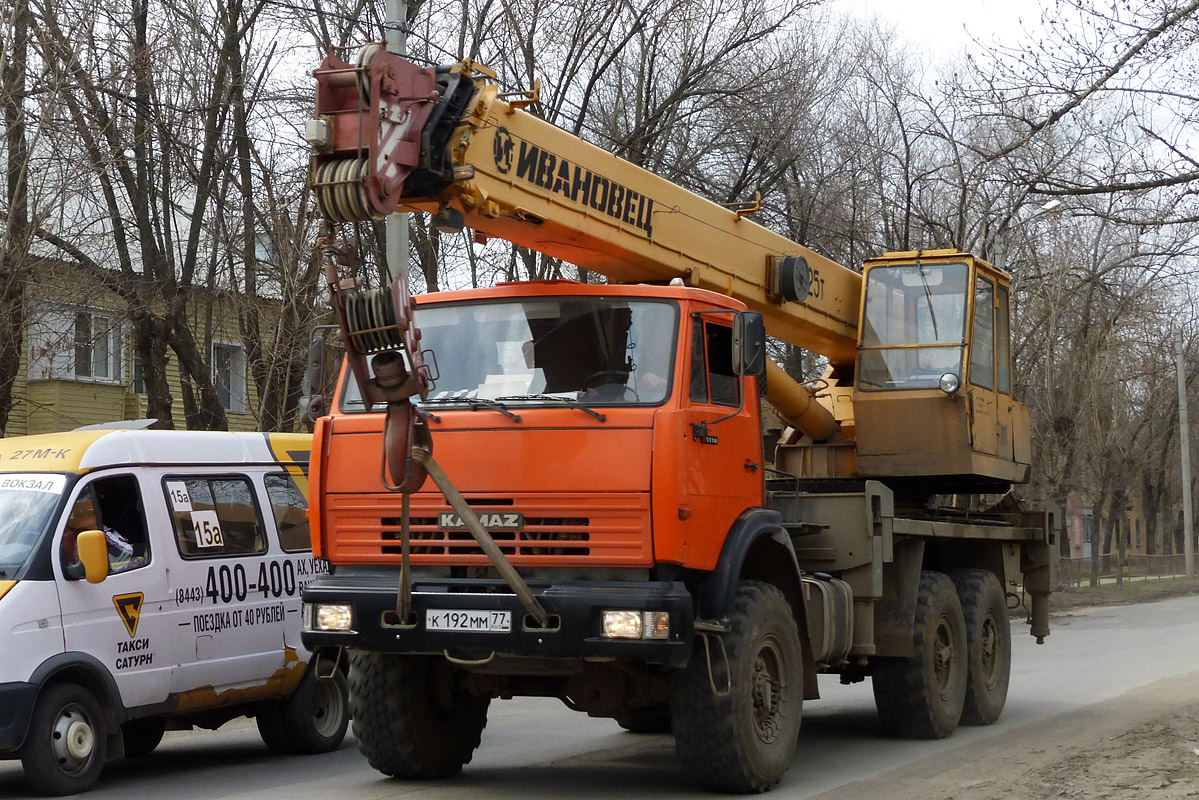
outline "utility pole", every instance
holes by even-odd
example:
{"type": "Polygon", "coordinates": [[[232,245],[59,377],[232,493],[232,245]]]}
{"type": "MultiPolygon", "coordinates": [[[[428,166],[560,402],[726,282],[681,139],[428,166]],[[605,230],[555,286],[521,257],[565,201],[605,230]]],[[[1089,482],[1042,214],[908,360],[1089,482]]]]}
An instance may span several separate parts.
{"type": "MultiPolygon", "coordinates": [[[[408,214],[393,212],[388,215],[385,221],[385,253],[387,273],[390,280],[394,280],[401,270],[407,270],[408,253],[409,247],[408,214]]],[[[409,0],[386,0],[384,30],[385,44],[388,52],[406,58],[409,11],[409,0]]]]}
{"type": "Polygon", "coordinates": [[[1185,570],[1187,579],[1194,579],[1194,549],[1191,488],[1189,432],[1184,361],[1184,347],[1183,332],[1180,326],[1177,331],[1176,354],[1176,368],[1178,383],[1181,462],[1182,503],[1183,509],[1185,570]]]}

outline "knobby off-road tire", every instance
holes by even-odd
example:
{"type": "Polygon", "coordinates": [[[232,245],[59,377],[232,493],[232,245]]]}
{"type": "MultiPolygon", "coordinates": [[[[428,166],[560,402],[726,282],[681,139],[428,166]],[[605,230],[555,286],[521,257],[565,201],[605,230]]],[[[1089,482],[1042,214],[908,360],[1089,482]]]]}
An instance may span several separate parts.
{"type": "Polygon", "coordinates": [[[988,725],[998,720],[1005,706],[1011,669],[1011,640],[1009,615],[1005,595],[998,579],[991,571],[980,569],[963,569],[950,573],[960,598],[966,627],[968,666],[967,685],[961,723],[968,725],[988,725]]]}
{"type": "Polygon", "coordinates": [[[463,672],[440,657],[381,654],[352,654],[350,662],[349,690],[354,734],[358,738],[360,750],[374,769],[393,777],[411,779],[438,779],[455,775],[471,760],[485,726],[490,698],[467,694],[462,687],[463,672]]]}
{"type": "Polygon", "coordinates": [[[328,677],[318,678],[313,668],[309,667],[291,695],[283,701],[263,705],[256,715],[257,726],[264,743],[274,752],[284,754],[313,754],[329,752],[337,748],[344,739],[349,723],[349,704],[346,680],[340,669],[336,670],[328,677]]]}
{"type": "Polygon", "coordinates": [[[711,674],[703,641],[697,637],[689,665],[676,676],[671,691],[671,710],[677,753],[686,771],[701,787],[715,791],[746,793],[766,791],[776,785],[792,762],[800,726],[803,692],[801,643],[791,608],[778,588],[763,582],[741,581],[729,617],[730,631],[723,635],[725,658],[718,641],[710,641],[711,674]]]}
{"type": "Polygon", "coordinates": [[[670,708],[669,703],[661,703],[638,708],[616,715],[615,721],[624,729],[632,733],[643,734],[655,734],[670,733],[672,728],[670,708]]]}
{"type": "Polygon", "coordinates": [[[103,768],[107,750],[107,736],[100,704],[88,690],[77,684],[57,684],[46,689],[38,700],[20,756],[26,778],[38,793],[50,795],[66,795],[82,792],[96,782],[103,768]]]}
{"type": "Polygon", "coordinates": [[[936,739],[948,737],[959,724],[965,699],[968,665],[965,622],[957,591],[949,577],[943,573],[926,571],[921,573],[913,626],[914,654],[907,658],[879,658],[874,661],[872,682],[876,706],[884,730],[891,736],[915,739],[936,739]]]}

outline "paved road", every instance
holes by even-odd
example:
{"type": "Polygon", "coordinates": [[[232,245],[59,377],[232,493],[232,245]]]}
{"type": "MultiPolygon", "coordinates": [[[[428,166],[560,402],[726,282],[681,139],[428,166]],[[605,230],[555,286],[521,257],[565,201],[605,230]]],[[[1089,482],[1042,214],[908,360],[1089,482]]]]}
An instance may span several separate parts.
{"type": "MultiPolygon", "coordinates": [[[[627,735],[611,721],[590,719],[570,711],[555,701],[521,699],[494,703],[481,748],[460,778],[440,783],[405,783],[388,780],[369,768],[350,740],[336,753],[312,757],[277,757],[265,750],[252,723],[232,723],[216,732],[171,733],[151,758],[110,763],[98,787],[88,794],[89,800],[170,797],[175,800],[334,798],[340,800],[387,798],[562,798],[609,798],[622,791],[638,798],[709,797],[693,790],[680,778],[670,737],[627,735]]],[[[879,739],[869,683],[842,688],[834,679],[822,679],[823,700],[808,703],[796,764],[772,797],[805,798],[924,759],[971,745],[971,750],[1018,736],[1021,727],[1038,724],[1167,677],[1199,673],[1199,596],[1152,604],[1086,610],[1054,620],[1054,634],[1039,648],[1016,624],[1012,686],[1005,715],[995,727],[962,729],[942,742],[907,742],[879,739]]],[[[0,762],[0,799],[28,795],[18,762],[0,762]]]]}

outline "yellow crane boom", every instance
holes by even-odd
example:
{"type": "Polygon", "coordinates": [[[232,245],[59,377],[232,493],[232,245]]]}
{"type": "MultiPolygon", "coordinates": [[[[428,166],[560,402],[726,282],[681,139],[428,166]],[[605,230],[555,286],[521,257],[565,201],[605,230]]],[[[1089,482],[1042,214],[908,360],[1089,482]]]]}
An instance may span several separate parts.
{"type": "MultiPolygon", "coordinates": [[[[833,364],[851,366],[855,357],[862,276],[747,219],[743,214],[723,207],[585,141],[523,110],[530,99],[501,97],[492,72],[468,61],[437,77],[442,103],[452,103],[455,92],[465,98],[463,114],[432,121],[427,127],[443,126],[450,157],[439,180],[408,180],[400,194],[399,209],[463,214],[462,223],[488,236],[501,238],[624,282],[665,282],[675,279],[736,298],[763,315],[770,335],[827,356],[833,364]]],[[[358,110],[322,108],[318,91],[318,115],[337,127],[347,113],[355,126],[360,125],[358,110]]],[[[344,172],[326,183],[331,200],[344,183],[344,172]]],[[[320,189],[321,156],[318,149],[316,188],[320,189]]],[[[426,130],[422,147],[439,136],[426,130]]],[[[399,71],[406,62],[396,61],[385,68],[399,71]]],[[[329,160],[339,154],[329,147],[329,160]]]]}

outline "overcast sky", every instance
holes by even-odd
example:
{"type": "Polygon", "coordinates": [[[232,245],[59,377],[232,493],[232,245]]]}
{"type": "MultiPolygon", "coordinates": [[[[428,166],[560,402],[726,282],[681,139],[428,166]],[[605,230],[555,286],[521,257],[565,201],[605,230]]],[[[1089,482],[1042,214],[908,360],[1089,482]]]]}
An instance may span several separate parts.
{"type": "Polygon", "coordinates": [[[997,40],[1006,43],[1016,43],[1021,37],[1021,29],[1034,30],[1040,27],[1041,8],[1039,0],[839,0],[846,10],[866,17],[875,16],[897,27],[900,34],[915,43],[927,42],[934,55],[956,55],[971,42],[971,37],[985,43],[997,40]]]}

